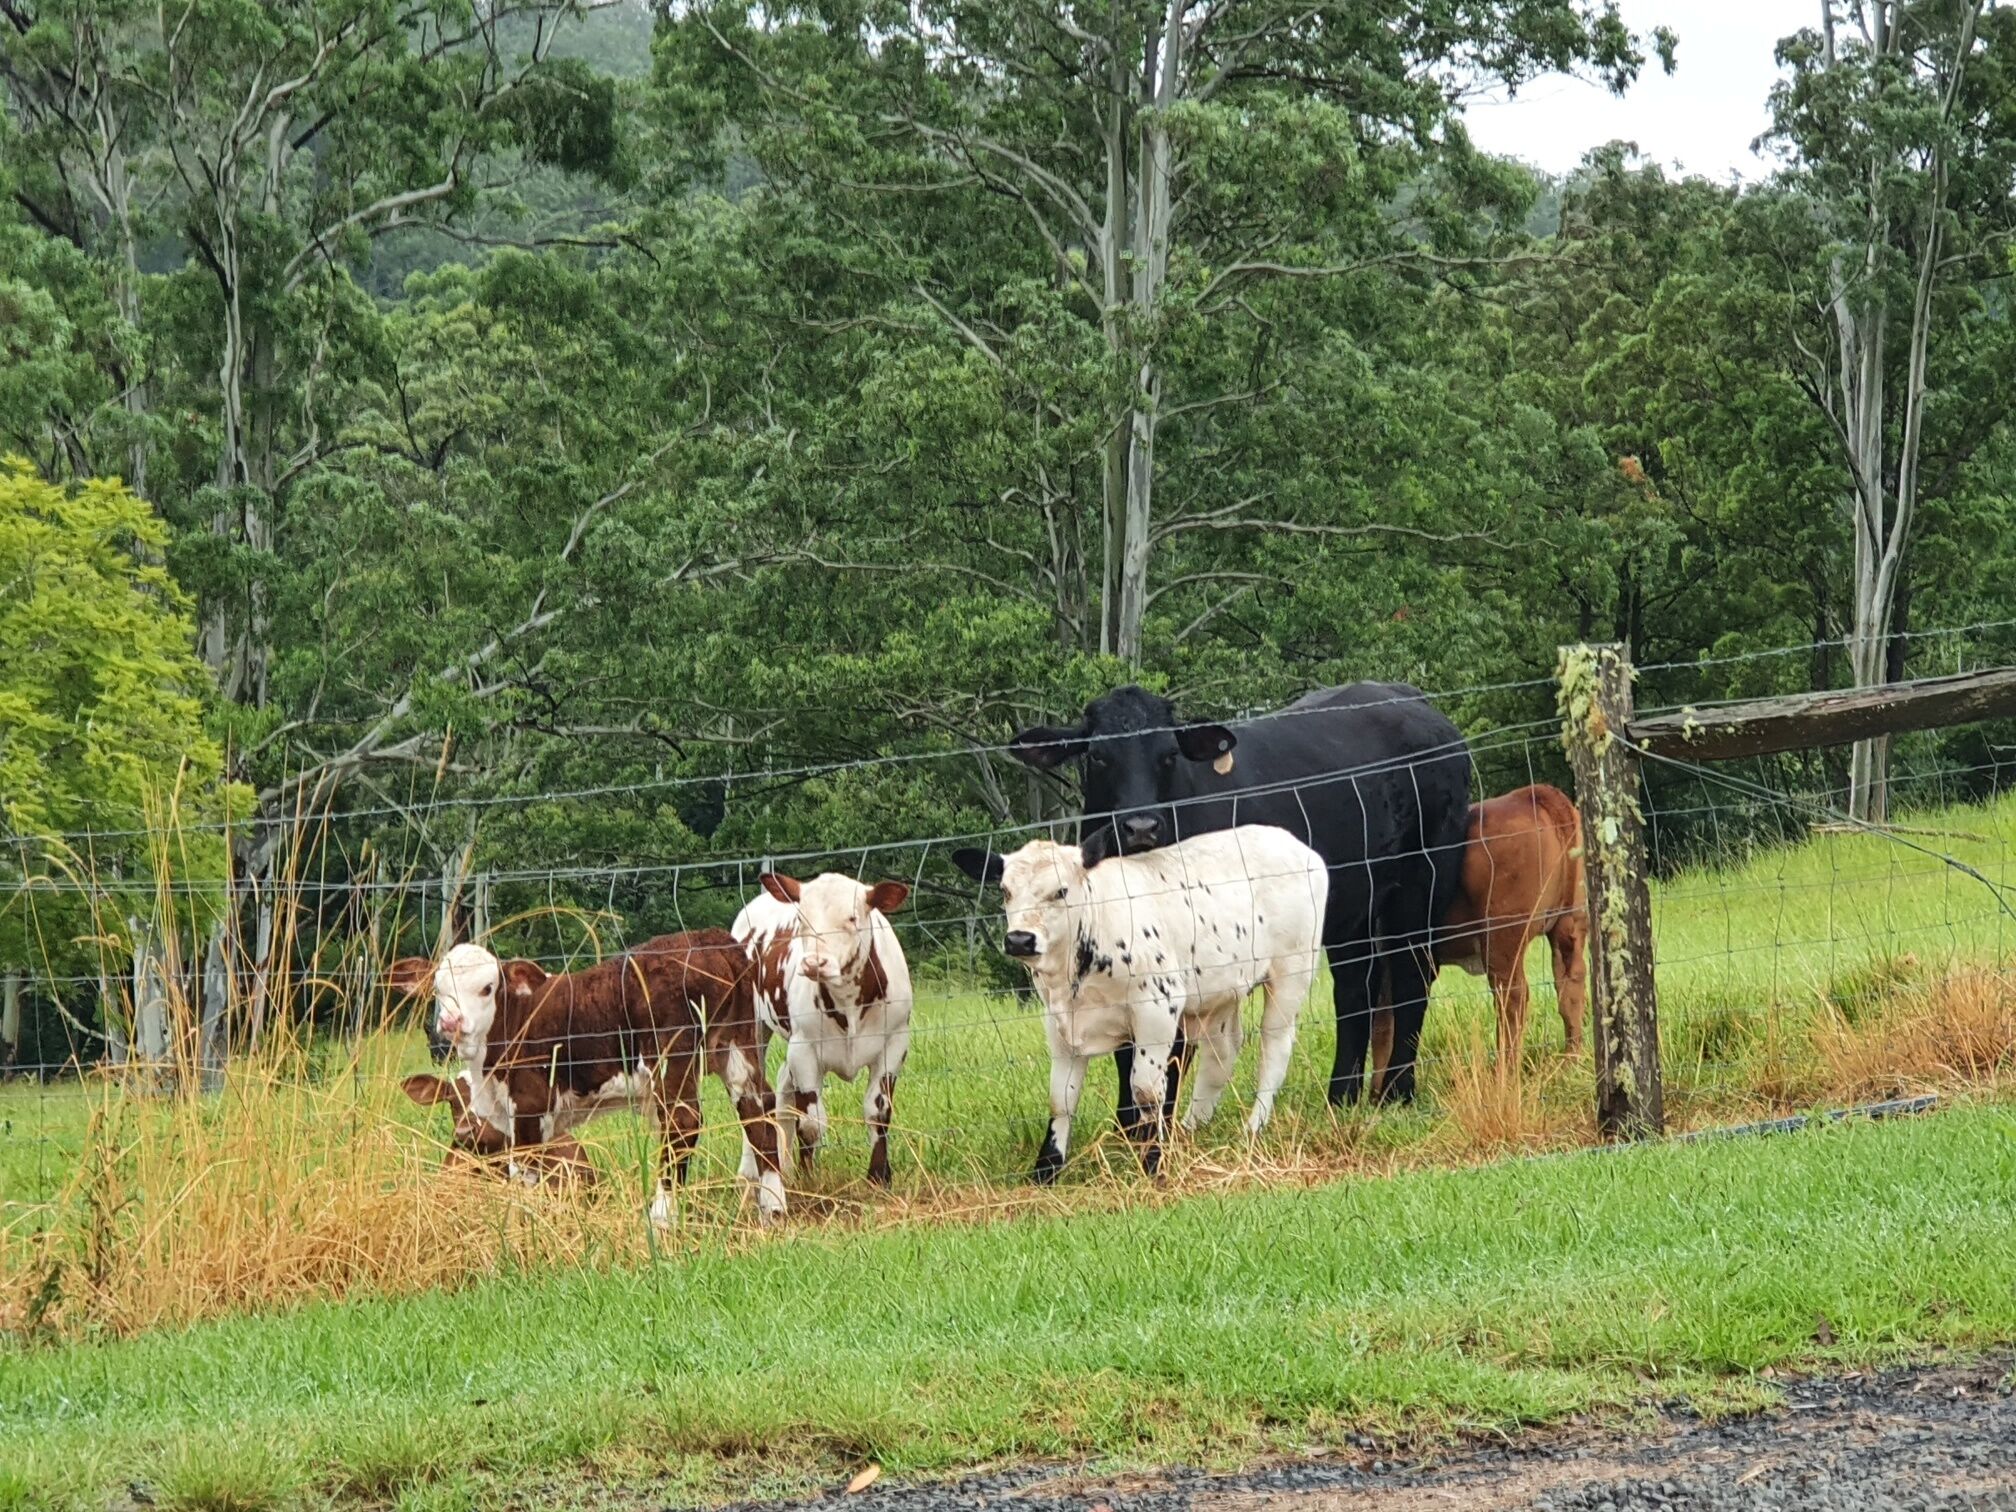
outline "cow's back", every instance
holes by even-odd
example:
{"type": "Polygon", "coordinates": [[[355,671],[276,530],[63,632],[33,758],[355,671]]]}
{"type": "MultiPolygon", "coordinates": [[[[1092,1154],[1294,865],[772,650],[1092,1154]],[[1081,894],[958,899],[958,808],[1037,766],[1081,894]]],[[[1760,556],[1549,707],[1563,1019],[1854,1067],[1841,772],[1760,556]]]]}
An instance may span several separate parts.
{"type": "Polygon", "coordinates": [[[1494,929],[1518,928],[1538,934],[1564,913],[1582,905],[1583,889],[1579,812],[1568,796],[1550,785],[1536,784],[1479,803],[1470,810],[1460,892],[1445,915],[1438,957],[1472,971],[1481,970],[1480,935],[1494,929]]]}
{"type": "Polygon", "coordinates": [[[1274,959],[1314,949],[1320,938],[1328,891],[1328,874],[1321,858],[1283,828],[1243,826],[1203,834],[1151,851],[1113,859],[1091,870],[1095,912],[1091,940],[1098,959],[1116,954],[1123,975],[1138,979],[1172,975],[1183,977],[1185,989],[1212,1000],[1244,995],[1274,959]]]}
{"type": "Polygon", "coordinates": [[[1316,690],[1279,711],[1236,725],[1238,740],[1231,773],[1192,772],[1192,798],[1179,804],[1178,823],[1181,834],[1256,824],[1279,826],[1309,844],[1335,868],[1370,858],[1409,858],[1437,863],[1437,911],[1453,896],[1469,804],[1470,756],[1459,730],[1416,689],[1406,684],[1369,682],[1316,690]]]}

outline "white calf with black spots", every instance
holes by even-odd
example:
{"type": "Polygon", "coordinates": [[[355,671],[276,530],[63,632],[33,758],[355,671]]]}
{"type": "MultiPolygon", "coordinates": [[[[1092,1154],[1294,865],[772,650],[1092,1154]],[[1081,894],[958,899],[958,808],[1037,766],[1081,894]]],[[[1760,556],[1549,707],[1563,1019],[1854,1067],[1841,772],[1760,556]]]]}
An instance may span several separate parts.
{"type": "Polygon", "coordinates": [[[1282,828],[1246,825],[1193,837],[1155,850],[1109,858],[1088,869],[1079,847],[1035,840],[1006,858],[963,849],[954,861],[978,880],[999,882],[1007,928],[1005,950],[1027,967],[1044,1005],[1051,1064],[1051,1122],[1035,1173],[1039,1181],[1053,1180],[1065,1157],[1073,1117],[1091,1059],[1133,1044],[1132,1089],[1145,1115],[1134,1129],[1148,1171],[1158,1168],[1163,1086],[1179,1033],[1196,1065],[1196,1080],[1183,1126],[1193,1130],[1211,1117],[1231,1077],[1240,1047],[1240,1009],[1256,987],[1263,993],[1257,1087],[1247,1126],[1255,1134],[1266,1125],[1286,1073],[1299,1013],[1321,964],[1320,940],[1330,881],[1322,858],[1282,828]]]}

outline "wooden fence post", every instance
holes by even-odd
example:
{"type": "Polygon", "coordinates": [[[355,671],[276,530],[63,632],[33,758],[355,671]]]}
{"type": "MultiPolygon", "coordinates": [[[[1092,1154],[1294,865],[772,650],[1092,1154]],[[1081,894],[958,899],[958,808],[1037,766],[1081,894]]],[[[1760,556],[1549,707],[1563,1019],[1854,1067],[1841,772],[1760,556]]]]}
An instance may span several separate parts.
{"type": "Polygon", "coordinates": [[[1624,645],[1561,647],[1558,667],[1560,712],[1580,810],[1589,916],[1588,975],[1596,1071],[1596,1122],[1603,1138],[1639,1138],[1663,1133],[1663,1097],[1647,863],[1637,754],[1622,737],[1632,716],[1632,668],[1624,645]]]}

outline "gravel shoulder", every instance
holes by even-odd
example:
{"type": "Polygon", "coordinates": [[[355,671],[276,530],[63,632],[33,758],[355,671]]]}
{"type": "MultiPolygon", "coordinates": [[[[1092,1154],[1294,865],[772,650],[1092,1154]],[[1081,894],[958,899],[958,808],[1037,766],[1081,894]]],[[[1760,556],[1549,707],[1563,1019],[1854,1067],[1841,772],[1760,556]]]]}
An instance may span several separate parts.
{"type": "Polygon", "coordinates": [[[1750,1418],[1705,1422],[1681,1408],[1662,1412],[1655,1426],[1622,1433],[1574,1426],[1525,1434],[1504,1444],[1466,1444],[1421,1458],[1382,1459],[1374,1448],[1263,1466],[1230,1476],[1181,1471],[1106,1479],[1048,1469],[1012,1471],[930,1486],[876,1485],[857,1495],[836,1494],[804,1501],[742,1504],[738,1512],[913,1512],[954,1507],[1023,1512],[1418,1512],[1450,1508],[1530,1508],[1537,1512],[1637,1512],[1641,1509],[1780,1509],[1784,1512],[1829,1512],[1975,1508],[2016,1512],[2016,1358],[2000,1356],[1979,1361],[1798,1381],[1785,1386],[1782,1405],[1750,1418]]]}

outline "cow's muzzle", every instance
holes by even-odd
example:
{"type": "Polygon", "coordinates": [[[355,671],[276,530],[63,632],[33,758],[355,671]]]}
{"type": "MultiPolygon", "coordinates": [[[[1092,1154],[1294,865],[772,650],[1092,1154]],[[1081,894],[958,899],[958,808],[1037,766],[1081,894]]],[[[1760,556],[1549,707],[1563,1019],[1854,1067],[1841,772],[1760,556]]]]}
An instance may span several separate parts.
{"type": "Polygon", "coordinates": [[[1162,843],[1162,822],[1155,815],[1133,815],[1120,820],[1118,826],[1120,834],[1122,853],[1130,855],[1154,849],[1162,843]]]}
{"type": "Polygon", "coordinates": [[[1032,931],[1019,930],[1007,932],[1004,943],[1005,953],[1011,957],[1025,959],[1034,957],[1039,953],[1036,935],[1032,931]]]}

